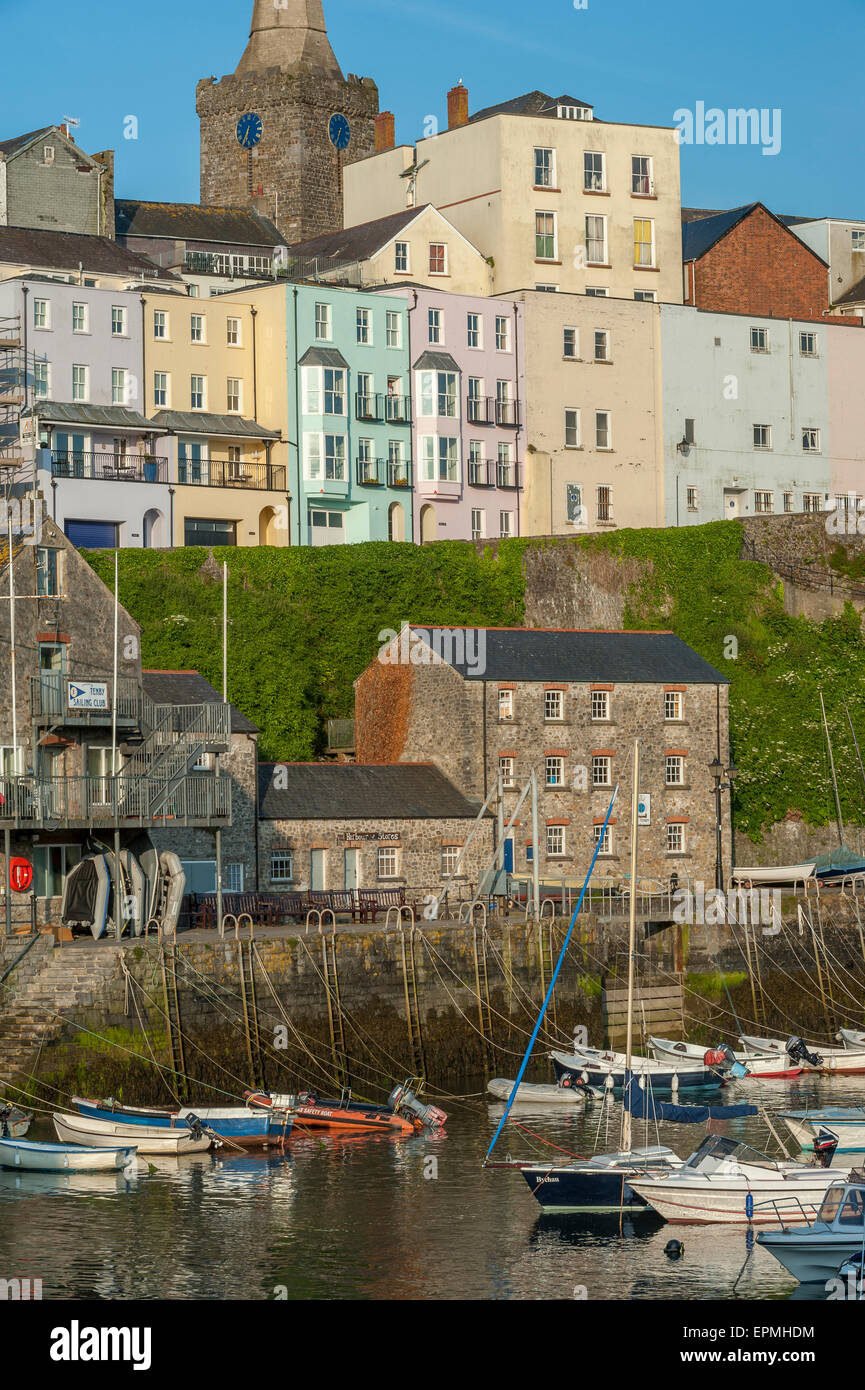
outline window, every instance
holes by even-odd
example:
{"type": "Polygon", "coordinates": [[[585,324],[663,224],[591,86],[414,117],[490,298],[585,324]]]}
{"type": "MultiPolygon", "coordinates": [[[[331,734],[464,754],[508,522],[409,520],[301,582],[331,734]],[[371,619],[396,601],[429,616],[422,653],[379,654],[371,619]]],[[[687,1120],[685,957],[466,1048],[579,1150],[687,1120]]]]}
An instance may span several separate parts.
{"type": "Polygon", "coordinates": [[[765,353],[769,351],[769,339],[768,328],[752,326],[750,330],[750,344],[752,352],[761,353],[765,353]]]}
{"type": "Polygon", "coordinates": [[[307,478],[314,480],[324,479],[334,481],[345,482],[346,438],[341,435],[308,433],[304,436],[306,471],[307,478]]]}
{"type": "Polygon", "coordinates": [[[817,336],[815,332],[809,331],[802,331],[799,336],[800,338],[800,355],[810,357],[817,357],[817,336]]]}
{"type": "Polygon", "coordinates": [[[482,423],[486,421],[487,415],[487,410],[483,395],[483,379],[478,377],[468,377],[466,409],[468,421],[475,423],[482,423]]]}
{"type": "Polygon", "coordinates": [[[394,252],[394,268],[396,273],[409,273],[410,269],[409,252],[409,242],[402,240],[395,241],[394,252]]]}
{"type": "Polygon", "coordinates": [[[596,448],[603,450],[609,450],[611,447],[611,422],[610,413],[606,411],[597,411],[595,415],[596,448]]]}
{"type": "Polygon", "coordinates": [[[555,151],[550,148],[534,148],[534,187],[554,188],[556,183],[555,168],[555,151]]]}
{"type": "Polygon", "coordinates": [[[557,105],[557,118],[561,119],[580,120],[592,120],[592,114],[591,108],[587,107],[561,103],[557,105]]]}
{"type": "Polygon", "coordinates": [[[650,219],[634,219],[634,266],[653,267],[655,263],[654,244],[654,221],[650,219]]]}
{"type": "Polygon", "coordinates": [[[634,300],[640,302],[656,302],[656,292],[652,290],[638,289],[634,291],[634,300]]]}
{"type": "Polygon", "coordinates": [[[805,427],[802,431],[802,445],[803,451],[811,453],[820,453],[820,430],[812,427],[805,427]]]}
{"type": "Polygon", "coordinates": [[[565,855],[566,850],[565,827],[560,825],[547,825],[546,830],[546,851],[547,857],[561,857],[565,855]]]}
{"type": "Polygon", "coordinates": [[[235,546],[237,542],[237,522],[216,518],[184,517],[184,546],[221,546],[226,545],[235,546]]]}
{"type": "Polygon", "coordinates": [[[397,846],[380,846],[377,851],[377,874],[380,879],[397,878],[399,871],[399,850],[397,846]]]}
{"type": "Polygon", "coordinates": [[[612,522],[614,518],[613,513],[613,488],[604,484],[596,488],[596,509],[598,522],[612,522]]]}
{"type": "Polygon", "coordinates": [[[119,368],[112,368],[112,404],[118,405],[122,405],[126,403],[127,382],[125,369],[119,368]]]}
{"type": "Polygon", "coordinates": [[[559,690],[548,690],[544,692],[544,717],[546,721],[561,721],[563,718],[563,692],[559,690]]]}
{"type": "Polygon", "coordinates": [[[38,548],[36,552],[37,572],[37,592],[38,596],[55,597],[60,596],[58,550],[43,548],[38,548]]]}
{"type": "Polygon", "coordinates": [[[241,383],[240,379],[228,377],[227,381],[226,398],[226,408],[229,413],[239,413],[241,409],[241,383]]]}
{"type": "Polygon", "coordinates": [[[425,481],[442,481],[457,482],[459,471],[459,442],[456,437],[438,436],[421,436],[421,456],[422,476],[425,481]]]}
{"type": "Polygon", "coordinates": [[[47,846],[34,846],[30,856],[33,862],[34,874],[33,886],[38,896],[43,898],[56,897],[62,895],[65,878],[72,867],[81,860],[81,845],[55,844],[47,846]]]}
{"type": "Polygon", "coordinates": [[[444,845],[441,849],[441,870],[442,878],[448,878],[453,876],[456,871],[460,855],[462,851],[462,846],[454,845],[444,845]]]}
{"type": "Polygon", "coordinates": [[[323,368],[324,404],[324,413],[330,415],[344,415],[346,408],[345,383],[345,369],[329,368],[323,368]]]}
{"type": "Polygon", "coordinates": [[[169,403],[168,398],[168,374],[163,372],[154,372],[153,386],[154,404],[157,406],[167,407],[169,403]]]}
{"type": "Polygon", "coordinates": [[[88,304],[81,302],[73,302],[72,309],[72,327],[73,333],[86,333],[88,330],[88,304]]]}
{"type": "Polygon", "coordinates": [[[695,430],[695,419],[686,417],[684,423],[684,439],[687,444],[692,445],[696,443],[695,430]]]}
{"type": "Polygon", "coordinates": [[[401,331],[402,325],[401,317],[399,311],[388,310],[386,313],[386,346],[389,348],[397,348],[401,347],[402,335],[401,331]]]}
{"type": "Polygon", "coordinates": [[[600,152],[593,152],[585,151],[584,156],[584,190],[592,192],[604,192],[606,187],[605,168],[605,155],[600,152]]]}
{"type": "Polygon", "coordinates": [[[865,251],[865,230],[861,229],[851,229],[851,235],[852,251],[859,252],[865,251]]]}
{"type": "Polygon", "coordinates": [[[754,495],[755,501],[755,513],[772,513],[774,510],[773,493],[769,491],[756,491],[754,495]]]}
{"type": "Polygon", "coordinates": [[[47,399],[50,395],[50,364],[46,361],[35,361],[33,371],[34,393],[37,399],[47,399]]]}
{"type": "Polygon", "coordinates": [[[482,509],[471,509],[471,540],[476,541],[484,538],[485,530],[485,515],[482,509]]]}
{"type": "Polygon", "coordinates": [[[497,485],[501,488],[508,488],[515,485],[516,481],[513,463],[512,444],[507,441],[499,441],[497,445],[497,485]]]}
{"type": "Polygon", "coordinates": [[[548,283],[536,283],[534,287],[536,291],[547,292],[558,292],[559,287],[557,285],[548,283]]]}
{"type": "Polygon", "coordinates": [[[55,155],[55,147],[50,145],[43,146],[43,160],[44,164],[49,165],[54,163],[55,155]]]}
{"type": "Polygon", "coordinates": [[[127,332],[127,311],[125,306],[118,306],[114,305],[111,310],[111,332],[112,336],[126,336],[127,332]]]}
{"type": "Polygon", "coordinates": [[[513,789],[516,784],[515,763],[515,759],[512,755],[499,756],[499,771],[501,776],[503,788],[513,789]]]}
{"type": "Polygon", "coordinates": [[[822,499],[820,494],[813,494],[805,493],[803,496],[803,511],[808,512],[819,512],[821,509],[821,503],[822,499]]]}
{"type": "Polygon", "coordinates": [[[664,696],[664,717],[666,721],[673,721],[678,722],[682,720],[683,716],[683,693],[678,691],[665,691],[664,696]]]}
{"type": "Polygon", "coordinates": [[[792,513],[794,510],[794,496],[792,492],[784,492],[783,497],[783,510],[787,513],[792,513]]]}
{"type": "Polygon", "coordinates": [[[564,413],[565,417],[565,448],[580,448],[580,410],[575,408],[567,408],[564,413]]]}
{"type": "Polygon", "coordinates": [[[649,196],[654,193],[652,166],[652,157],[640,156],[631,156],[631,191],[632,195],[649,196]]]}
{"type": "Polygon", "coordinates": [[[541,260],[557,260],[556,241],[556,213],[542,211],[535,214],[535,258],[541,260]]]}
{"type": "Polygon", "coordinates": [[[190,379],[190,409],[204,409],[205,395],[205,378],[200,375],[192,375],[190,379]]]}
{"type": "Polygon", "coordinates": [[[684,768],[685,760],[683,755],[674,754],[665,756],[665,784],[668,786],[680,786],[684,785],[684,768]]]}
{"type": "Polygon", "coordinates": [[[578,334],[578,330],[574,327],[563,327],[563,358],[574,360],[578,358],[579,339],[578,334]]]}
{"type": "Polygon", "coordinates": [[[598,856],[611,856],[613,852],[612,827],[608,824],[605,829],[604,824],[598,824],[593,826],[593,845],[598,847],[598,856]]]}
{"type": "Polygon", "coordinates": [[[327,303],[317,302],[315,305],[315,337],[320,340],[331,340],[331,306],[327,303]]]}
{"type": "Polygon", "coordinates": [[[444,333],[443,314],[442,310],[431,308],[428,312],[428,341],[433,344],[442,344],[444,341],[444,333]]]}
{"type": "Polygon", "coordinates": [[[205,330],[205,320],[203,315],[197,314],[190,315],[190,341],[193,343],[202,343],[206,340],[204,336],[205,330]]]}
{"type": "Polygon", "coordinates": [[[244,882],[244,864],[236,862],[227,862],[224,867],[224,884],[226,892],[243,892],[244,882]]]}
{"type": "Polygon", "coordinates": [[[513,534],[513,513],[510,511],[500,511],[499,516],[499,536],[503,539],[510,538],[513,534]]]}
{"type": "Polygon", "coordinates": [[[294,852],[290,849],[273,850],[271,854],[270,879],[272,883],[291,882],[294,876],[294,852]]]}
{"type": "Polygon", "coordinates": [[[446,244],[438,242],[429,244],[429,274],[447,274],[446,244]]]}
{"type": "Polygon", "coordinates": [[[754,424],[753,429],[753,447],[756,449],[771,449],[772,445],[772,435],[771,426],[763,424],[754,424]]]}
{"type": "Polygon", "coordinates": [[[510,689],[505,689],[498,692],[498,716],[500,721],[512,721],[514,717],[514,691],[510,689]]]}
{"type": "Polygon", "coordinates": [[[680,854],[685,852],[685,824],[682,822],[669,822],[666,827],[666,852],[680,854]]]}
{"type": "Polygon", "coordinates": [[[688,512],[696,512],[698,509],[698,495],[696,486],[688,486],[686,494],[687,501],[686,503],[688,512]]]}
{"type": "Polygon", "coordinates": [[[49,300],[38,298],[33,300],[33,320],[34,328],[39,329],[49,329],[49,300]]]}
{"type": "Polygon", "coordinates": [[[230,317],[226,319],[226,341],[228,346],[241,346],[241,322],[239,318],[230,317]]]}
{"type": "Polygon", "coordinates": [[[587,297],[609,297],[609,289],[605,287],[587,287],[585,293],[587,297]]]}
{"type": "Polygon", "coordinates": [[[609,346],[609,331],[605,330],[595,330],[594,335],[594,361],[610,361],[609,346]]]}
{"type": "Polygon", "coordinates": [[[481,327],[481,316],[477,313],[471,312],[467,314],[467,347],[479,350],[482,346],[481,327]]]}
{"type": "Polygon", "coordinates": [[[356,339],[359,344],[366,345],[372,345],[372,315],[370,309],[358,307],[356,311],[356,339]]]}
{"type": "Polygon", "coordinates": [[[496,423],[500,425],[516,424],[514,405],[512,394],[512,383],[507,379],[498,379],[496,383],[496,423]]]}
{"type": "Polygon", "coordinates": [[[72,390],[73,402],[86,402],[89,398],[89,368],[84,365],[72,365],[72,390]]]}
{"type": "Polygon", "coordinates": [[[510,351],[510,321],[508,317],[504,316],[496,316],[495,324],[496,344],[496,350],[501,351],[510,351]]]}
{"type": "Polygon", "coordinates": [[[592,786],[611,786],[612,759],[608,754],[592,755],[592,786]]]}
{"type": "Polygon", "coordinates": [[[153,333],[154,339],[159,339],[163,340],[167,338],[167,331],[168,317],[166,311],[154,311],[153,318],[153,333]]]}
{"type": "Polygon", "coordinates": [[[609,721],[610,715],[610,692],[602,690],[593,690],[591,693],[591,717],[593,721],[609,721]]]}
{"type": "Polygon", "coordinates": [[[606,216],[591,215],[586,217],[586,248],[588,264],[606,264],[607,260],[606,237],[606,216]]]}

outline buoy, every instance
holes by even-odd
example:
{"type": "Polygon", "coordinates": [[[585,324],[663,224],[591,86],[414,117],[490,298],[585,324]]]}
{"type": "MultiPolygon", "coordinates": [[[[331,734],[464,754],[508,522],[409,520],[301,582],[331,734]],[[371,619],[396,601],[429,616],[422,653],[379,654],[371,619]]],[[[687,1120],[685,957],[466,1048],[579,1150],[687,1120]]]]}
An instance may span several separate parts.
{"type": "Polygon", "coordinates": [[[674,1260],[680,1259],[684,1252],[684,1243],[674,1239],[668,1242],[664,1249],[664,1253],[669,1259],[674,1260]]]}

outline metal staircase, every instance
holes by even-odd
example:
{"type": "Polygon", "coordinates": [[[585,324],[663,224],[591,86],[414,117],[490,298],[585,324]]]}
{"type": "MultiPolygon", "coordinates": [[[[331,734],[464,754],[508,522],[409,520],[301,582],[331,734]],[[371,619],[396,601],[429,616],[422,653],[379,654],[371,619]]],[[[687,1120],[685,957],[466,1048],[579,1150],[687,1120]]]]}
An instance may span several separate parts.
{"type": "Polygon", "coordinates": [[[145,694],[143,698],[144,740],[123,765],[121,776],[128,789],[124,803],[125,815],[143,815],[150,817],[173,814],[176,794],[206,753],[230,749],[230,708],[226,704],[211,702],[189,705],[158,705],[145,694]],[[138,804],[146,789],[146,807],[138,804]]]}
{"type": "Polygon", "coordinates": [[[0,467],[7,466],[17,469],[24,461],[20,441],[20,411],[25,402],[25,383],[20,316],[0,318],[0,467]]]}

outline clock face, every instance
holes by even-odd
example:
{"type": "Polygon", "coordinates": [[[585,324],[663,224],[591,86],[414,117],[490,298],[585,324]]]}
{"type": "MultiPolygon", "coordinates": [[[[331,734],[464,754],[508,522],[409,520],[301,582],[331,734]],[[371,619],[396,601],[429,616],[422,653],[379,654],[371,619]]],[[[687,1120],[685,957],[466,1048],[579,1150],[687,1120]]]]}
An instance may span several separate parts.
{"type": "Polygon", "coordinates": [[[262,120],[256,113],[247,113],[239,119],[236,129],[236,137],[238,142],[243,148],[251,149],[259,144],[262,134],[262,120]]]}
{"type": "Polygon", "coordinates": [[[341,114],[335,114],[330,117],[328,128],[328,133],[330,141],[337,150],[343,150],[347,148],[351,137],[351,129],[347,118],[341,114]]]}

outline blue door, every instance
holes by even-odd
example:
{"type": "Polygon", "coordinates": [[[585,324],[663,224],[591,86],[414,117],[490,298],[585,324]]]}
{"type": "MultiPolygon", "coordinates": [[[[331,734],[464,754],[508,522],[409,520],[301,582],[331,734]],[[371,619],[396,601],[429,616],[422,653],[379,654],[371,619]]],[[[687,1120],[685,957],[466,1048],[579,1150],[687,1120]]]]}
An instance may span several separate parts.
{"type": "Polygon", "coordinates": [[[73,520],[66,520],[64,528],[66,536],[75,547],[82,548],[117,548],[117,524],[112,522],[73,520]]]}
{"type": "Polygon", "coordinates": [[[202,480],[202,463],[204,456],[201,443],[179,440],[178,445],[178,479],[179,483],[200,484],[202,480]]]}
{"type": "Polygon", "coordinates": [[[514,856],[513,837],[508,837],[504,843],[503,866],[506,873],[512,874],[514,870],[514,856]]]}

